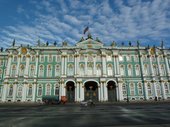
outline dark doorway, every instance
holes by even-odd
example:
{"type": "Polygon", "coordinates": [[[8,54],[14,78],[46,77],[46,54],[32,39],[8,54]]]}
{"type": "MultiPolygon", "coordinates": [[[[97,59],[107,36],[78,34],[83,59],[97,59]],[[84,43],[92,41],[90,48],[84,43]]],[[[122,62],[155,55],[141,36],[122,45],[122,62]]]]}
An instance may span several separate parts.
{"type": "Polygon", "coordinates": [[[98,102],[98,86],[96,82],[92,81],[89,81],[84,84],[85,88],[84,87],[85,96],[84,94],[85,98],[85,101],[90,100],[91,98],[91,100],[96,102],[97,100],[98,102]]]}
{"type": "Polygon", "coordinates": [[[116,83],[114,81],[110,81],[107,83],[108,97],[108,101],[112,102],[116,102],[117,101],[116,88],[116,83]]]}
{"type": "Polygon", "coordinates": [[[70,81],[66,83],[66,94],[68,102],[74,102],[75,100],[75,87],[74,82],[70,81]]]}

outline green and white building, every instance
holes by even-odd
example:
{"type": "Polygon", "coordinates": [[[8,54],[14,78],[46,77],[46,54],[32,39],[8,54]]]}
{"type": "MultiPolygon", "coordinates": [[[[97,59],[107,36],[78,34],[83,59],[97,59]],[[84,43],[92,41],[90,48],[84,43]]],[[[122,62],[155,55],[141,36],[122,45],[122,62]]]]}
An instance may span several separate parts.
{"type": "Polygon", "coordinates": [[[63,96],[67,96],[69,102],[79,102],[85,100],[92,99],[95,101],[103,102],[108,101],[139,101],[148,100],[146,101],[154,100],[156,96],[158,99],[165,100],[170,99],[170,52],[164,47],[154,47],[150,48],[141,46],[138,44],[135,46],[118,46],[114,43],[109,46],[105,46],[98,38],[94,39],[89,33],[88,37],[77,42],[75,46],[69,46],[65,41],[62,46],[57,46],[55,42],[54,45],[42,44],[39,41],[37,46],[16,46],[14,45],[5,50],[0,52],[0,102],[37,102],[41,101],[43,95],[59,95],[59,97],[63,96]]]}

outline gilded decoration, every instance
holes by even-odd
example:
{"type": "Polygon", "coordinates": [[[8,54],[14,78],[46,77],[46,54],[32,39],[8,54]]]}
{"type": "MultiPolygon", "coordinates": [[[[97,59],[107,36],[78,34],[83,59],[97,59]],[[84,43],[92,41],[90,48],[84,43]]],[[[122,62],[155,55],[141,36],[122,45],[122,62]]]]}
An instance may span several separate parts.
{"type": "Polygon", "coordinates": [[[27,52],[27,48],[23,47],[21,49],[21,53],[24,54],[28,53],[27,52]]]}

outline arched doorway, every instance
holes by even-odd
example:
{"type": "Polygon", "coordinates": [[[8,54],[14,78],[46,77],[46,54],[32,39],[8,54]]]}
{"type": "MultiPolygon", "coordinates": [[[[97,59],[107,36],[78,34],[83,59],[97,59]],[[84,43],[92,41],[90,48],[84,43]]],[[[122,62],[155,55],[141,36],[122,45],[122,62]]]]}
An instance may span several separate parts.
{"type": "Polygon", "coordinates": [[[74,102],[75,98],[75,86],[73,81],[68,81],[66,84],[66,94],[68,102],[74,102]]]}
{"type": "Polygon", "coordinates": [[[85,95],[84,93],[85,99],[85,101],[90,100],[90,99],[94,101],[98,101],[98,86],[97,82],[93,81],[89,81],[84,84],[84,89],[85,95]]]}
{"type": "Polygon", "coordinates": [[[116,102],[117,101],[116,88],[116,83],[114,81],[110,81],[107,83],[108,97],[108,101],[112,102],[116,102]]]}

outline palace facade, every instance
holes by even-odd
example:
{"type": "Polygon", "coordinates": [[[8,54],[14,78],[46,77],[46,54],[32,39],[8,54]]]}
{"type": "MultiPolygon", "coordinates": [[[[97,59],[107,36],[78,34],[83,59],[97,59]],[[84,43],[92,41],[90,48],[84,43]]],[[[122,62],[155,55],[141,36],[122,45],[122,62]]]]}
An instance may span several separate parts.
{"type": "Polygon", "coordinates": [[[83,38],[73,46],[69,46],[65,41],[62,46],[57,46],[55,42],[54,45],[42,44],[39,40],[37,46],[23,46],[25,45],[17,46],[13,45],[4,51],[1,50],[0,55],[0,102],[40,102],[43,95],[59,95],[59,97],[63,96],[67,96],[69,102],[77,102],[90,99],[101,102],[108,101],[114,102],[117,101],[134,101],[153,100],[156,98],[163,100],[170,99],[170,52],[162,46],[163,47],[144,47],[139,45],[139,43],[135,46],[130,45],[128,46],[117,46],[115,42],[110,46],[106,46],[97,38],[95,39],[89,34],[87,38],[83,38]]]}

